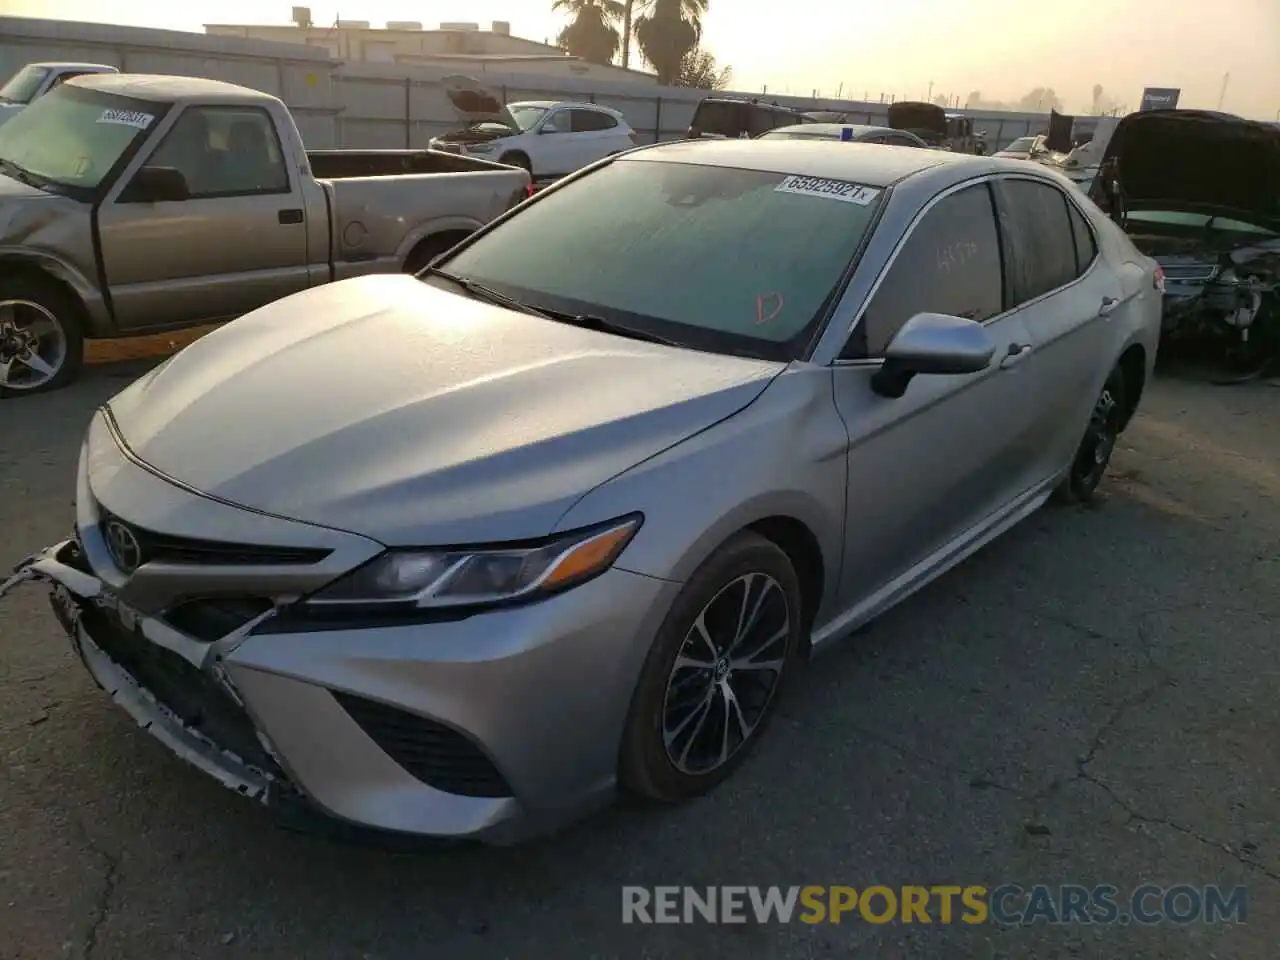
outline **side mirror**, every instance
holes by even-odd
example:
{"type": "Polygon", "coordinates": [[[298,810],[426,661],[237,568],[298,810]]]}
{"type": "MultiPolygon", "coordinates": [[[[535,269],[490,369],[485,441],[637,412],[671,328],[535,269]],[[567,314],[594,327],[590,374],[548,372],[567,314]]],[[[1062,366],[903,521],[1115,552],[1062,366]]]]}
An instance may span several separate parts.
{"type": "Polygon", "coordinates": [[[135,174],[122,199],[132,202],[145,202],[149,203],[183,201],[190,197],[189,186],[182,172],[173,167],[149,166],[141,169],[135,174]]]}
{"type": "Polygon", "coordinates": [[[918,374],[953,375],[979,372],[987,368],[996,352],[996,346],[988,332],[979,322],[960,317],[933,313],[921,313],[912,317],[898,332],[885,350],[883,365],[872,377],[871,386],[876,393],[889,398],[899,398],[904,394],[911,380],[918,374]]]}

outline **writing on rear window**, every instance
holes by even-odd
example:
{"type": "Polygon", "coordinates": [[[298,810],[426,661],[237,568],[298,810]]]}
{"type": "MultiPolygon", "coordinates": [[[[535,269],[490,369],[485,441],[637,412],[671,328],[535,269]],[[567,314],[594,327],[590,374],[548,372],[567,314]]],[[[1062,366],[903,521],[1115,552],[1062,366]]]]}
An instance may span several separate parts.
{"type": "Polygon", "coordinates": [[[130,126],[142,130],[147,129],[153,120],[153,115],[139,111],[131,111],[116,109],[109,109],[104,111],[97,121],[99,123],[106,123],[130,126]]]}
{"type": "Polygon", "coordinates": [[[806,176],[792,175],[783,180],[774,190],[779,192],[820,197],[852,203],[861,206],[868,206],[879,194],[881,190],[850,182],[806,176]]]}

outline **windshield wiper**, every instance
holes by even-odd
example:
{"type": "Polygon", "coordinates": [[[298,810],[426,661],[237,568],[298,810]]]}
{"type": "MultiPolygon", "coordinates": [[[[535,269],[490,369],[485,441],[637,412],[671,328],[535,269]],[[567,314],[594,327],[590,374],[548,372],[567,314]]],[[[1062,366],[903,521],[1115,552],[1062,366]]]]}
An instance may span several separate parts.
{"type": "Polygon", "coordinates": [[[0,171],[14,179],[31,186],[37,187],[41,186],[41,181],[34,174],[12,161],[5,158],[0,158],[0,171]]]}
{"type": "Polygon", "coordinates": [[[598,315],[580,314],[565,311],[543,310],[544,315],[561,322],[584,328],[613,334],[637,340],[662,344],[670,346],[684,346],[677,341],[614,321],[598,315]]]}
{"type": "Polygon", "coordinates": [[[491,288],[475,280],[432,267],[429,267],[424,271],[426,275],[440,277],[455,284],[476,298],[517,311],[547,319],[557,319],[550,314],[491,288]]]}
{"type": "Polygon", "coordinates": [[[682,346],[678,342],[595,315],[574,313],[532,306],[472,279],[433,267],[428,267],[424,272],[430,276],[437,276],[455,284],[473,296],[503,307],[546,319],[648,342],[659,343],[672,346],[682,346]]]}

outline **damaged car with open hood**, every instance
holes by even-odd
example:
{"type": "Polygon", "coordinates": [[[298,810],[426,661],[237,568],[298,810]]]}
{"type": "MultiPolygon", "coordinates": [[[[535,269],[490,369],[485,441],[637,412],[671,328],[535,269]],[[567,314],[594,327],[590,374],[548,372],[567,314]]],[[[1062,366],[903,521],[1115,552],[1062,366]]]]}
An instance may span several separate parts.
{"type": "Polygon", "coordinates": [[[620,112],[596,103],[537,100],[503,103],[503,98],[473,78],[457,75],[444,80],[445,93],[464,127],[431,139],[429,146],[433,150],[478,157],[525,169],[536,179],[550,179],[565,175],[611,155],[630,149],[641,142],[620,112]]]}
{"type": "Polygon", "coordinates": [[[1112,135],[1091,192],[1092,198],[1126,231],[1138,249],[1157,260],[1164,273],[1163,337],[1170,340],[1211,339],[1223,343],[1230,361],[1245,364],[1265,363],[1275,355],[1277,335],[1277,285],[1280,278],[1280,128],[1221,113],[1186,110],[1135,112],[1121,121],[1112,135]]]}

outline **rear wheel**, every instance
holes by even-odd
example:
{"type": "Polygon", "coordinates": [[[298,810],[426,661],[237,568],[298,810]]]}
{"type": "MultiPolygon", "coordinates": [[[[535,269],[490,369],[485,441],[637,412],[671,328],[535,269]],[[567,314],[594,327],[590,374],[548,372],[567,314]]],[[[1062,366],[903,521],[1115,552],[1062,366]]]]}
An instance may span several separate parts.
{"type": "Polygon", "coordinates": [[[623,786],[634,795],[661,802],[674,802],[701,794],[728,777],[759,739],[771,717],[783,679],[797,659],[804,619],[799,581],[788,556],[771,541],[746,532],[726,543],[689,580],[665,619],[643,669],[631,705],[620,757],[620,775],[623,786]]]}
{"type": "Polygon", "coordinates": [[[37,394],[64,387],[75,378],[83,362],[84,343],[79,306],[73,298],[55,283],[39,277],[19,274],[0,278],[0,397],[37,394]]]}
{"type": "Polygon", "coordinates": [[[1093,409],[1087,429],[1067,475],[1055,492],[1055,499],[1063,503],[1081,503],[1092,499],[1107,469],[1119,435],[1126,403],[1126,380],[1121,368],[1117,365],[1111,372],[1093,409]]]}

